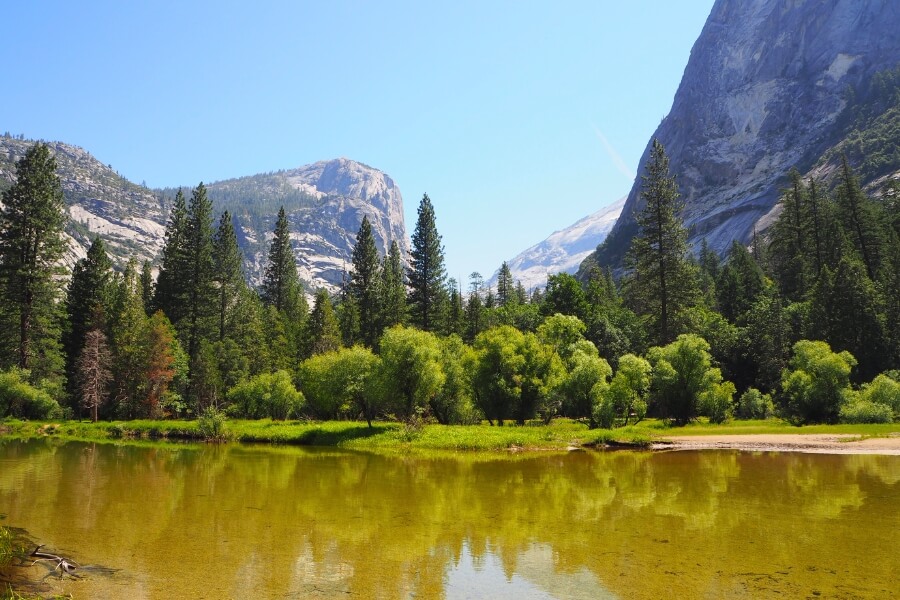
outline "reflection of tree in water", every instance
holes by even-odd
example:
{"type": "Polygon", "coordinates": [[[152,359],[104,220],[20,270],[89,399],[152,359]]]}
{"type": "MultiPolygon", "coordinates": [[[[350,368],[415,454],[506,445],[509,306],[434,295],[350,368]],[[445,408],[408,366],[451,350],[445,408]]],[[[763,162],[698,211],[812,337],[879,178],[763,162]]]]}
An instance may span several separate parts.
{"type": "Polygon", "coordinates": [[[840,569],[842,583],[860,586],[897,583],[897,558],[873,554],[871,548],[888,548],[899,525],[896,507],[900,493],[900,465],[894,457],[828,456],[726,452],[616,453],[579,452],[567,455],[394,457],[289,448],[229,446],[165,448],[72,444],[49,451],[29,444],[12,451],[17,460],[0,474],[0,507],[15,505],[9,512],[50,520],[44,535],[72,538],[52,542],[81,551],[81,559],[118,566],[133,574],[152,597],[166,590],[180,596],[241,596],[243,590],[254,590],[258,597],[345,597],[347,591],[374,598],[441,597],[451,573],[496,566],[509,585],[526,583],[549,594],[580,585],[605,586],[614,594],[637,597],[672,596],[704,590],[714,595],[760,594],[763,585],[797,594],[832,585],[821,573],[840,569]],[[21,487],[36,471],[59,474],[21,487]],[[864,566],[847,559],[855,554],[868,558],[864,566]]]}

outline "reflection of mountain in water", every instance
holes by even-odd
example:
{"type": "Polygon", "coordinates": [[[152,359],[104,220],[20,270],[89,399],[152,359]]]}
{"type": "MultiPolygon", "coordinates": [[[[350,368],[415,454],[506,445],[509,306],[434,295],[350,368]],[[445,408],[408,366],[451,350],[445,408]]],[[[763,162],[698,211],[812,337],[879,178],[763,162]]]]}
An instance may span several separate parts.
{"type": "Polygon", "coordinates": [[[461,557],[449,570],[446,577],[445,592],[447,600],[470,598],[515,598],[519,600],[551,600],[557,598],[564,598],[572,600],[598,600],[613,599],[618,597],[605,589],[594,574],[584,568],[572,573],[559,572],[556,568],[553,548],[545,544],[535,544],[516,557],[517,568],[511,573],[506,571],[499,557],[493,554],[479,559],[471,555],[468,547],[464,545],[461,557]]]}

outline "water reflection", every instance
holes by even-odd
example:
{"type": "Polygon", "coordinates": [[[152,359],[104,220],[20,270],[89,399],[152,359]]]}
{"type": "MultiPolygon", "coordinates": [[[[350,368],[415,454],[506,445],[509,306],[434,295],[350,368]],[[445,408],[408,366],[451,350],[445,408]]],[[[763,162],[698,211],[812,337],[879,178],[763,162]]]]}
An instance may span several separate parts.
{"type": "Polygon", "coordinates": [[[629,452],[505,457],[477,456],[390,457],[358,453],[231,445],[219,446],[150,447],[6,441],[0,444],[0,513],[8,514],[7,524],[26,528],[38,540],[80,561],[123,569],[117,576],[56,584],[59,591],[82,597],[162,598],[167,597],[283,597],[452,598],[483,597],[552,598],[754,597],[807,595],[880,597],[900,588],[900,560],[893,551],[900,522],[900,459],[894,457],[714,452],[645,453],[629,452]]]}

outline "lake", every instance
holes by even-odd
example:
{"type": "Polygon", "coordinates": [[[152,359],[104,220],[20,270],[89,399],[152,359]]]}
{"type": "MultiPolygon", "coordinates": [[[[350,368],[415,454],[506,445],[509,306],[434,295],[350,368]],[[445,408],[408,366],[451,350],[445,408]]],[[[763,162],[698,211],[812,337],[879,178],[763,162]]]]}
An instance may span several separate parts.
{"type": "MultiPolygon", "coordinates": [[[[0,440],[0,510],[6,526],[24,529],[34,542],[85,565],[82,579],[46,577],[47,590],[80,598],[535,598],[888,598],[900,591],[900,457],[716,451],[651,453],[635,451],[492,455],[461,454],[393,456],[307,448],[237,445],[127,445],[0,440]]],[[[23,569],[31,578],[41,579],[51,568],[40,564],[23,569]]]]}

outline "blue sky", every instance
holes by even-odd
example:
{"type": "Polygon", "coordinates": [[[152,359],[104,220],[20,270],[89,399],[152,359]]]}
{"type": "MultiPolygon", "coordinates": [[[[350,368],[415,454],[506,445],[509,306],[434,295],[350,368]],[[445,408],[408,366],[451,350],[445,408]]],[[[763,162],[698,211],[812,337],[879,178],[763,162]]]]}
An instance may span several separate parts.
{"type": "Polygon", "coordinates": [[[713,0],[602,0],[539,2],[330,2],[15,2],[4,8],[6,26],[0,38],[7,74],[0,98],[0,131],[80,145],[133,181],[155,187],[196,184],[291,167],[344,155],[389,173],[404,193],[407,232],[412,234],[419,200],[426,191],[432,200],[445,247],[449,275],[466,281],[473,270],[489,277],[501,262],[628,193],[643,146],[669,109],[692,47],[711,9],[713,0]]]}

